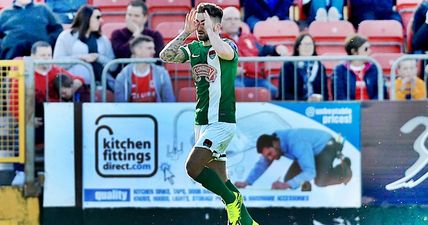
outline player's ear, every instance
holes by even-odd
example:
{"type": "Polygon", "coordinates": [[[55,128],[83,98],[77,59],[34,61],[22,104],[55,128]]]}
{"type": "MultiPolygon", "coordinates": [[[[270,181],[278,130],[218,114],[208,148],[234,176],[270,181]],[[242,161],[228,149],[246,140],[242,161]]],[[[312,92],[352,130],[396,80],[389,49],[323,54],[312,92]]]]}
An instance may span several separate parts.
{"type": "Polygon", "coordinates": [[[216,23],[214,26],[214,31],[219,32],[221,32],[222,27],[221,23],[216,23]]]}

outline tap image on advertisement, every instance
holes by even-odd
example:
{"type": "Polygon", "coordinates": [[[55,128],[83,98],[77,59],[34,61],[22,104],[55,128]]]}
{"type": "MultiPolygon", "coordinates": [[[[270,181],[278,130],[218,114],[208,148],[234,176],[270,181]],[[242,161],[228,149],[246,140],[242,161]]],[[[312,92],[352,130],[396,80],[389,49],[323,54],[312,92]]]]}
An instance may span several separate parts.
{"type": "Polygon", "coordinates": [[[95,141],[95,157],[96,170],[99,175],[103,177],[149,177],[154,175],[158,167],[157,164],[157,121],[152,115],[102,115],[96,120],[95,141]],[[126,131],[133,131],[131,132],[124,132],[123,126],[127,128],[126,131]]]}

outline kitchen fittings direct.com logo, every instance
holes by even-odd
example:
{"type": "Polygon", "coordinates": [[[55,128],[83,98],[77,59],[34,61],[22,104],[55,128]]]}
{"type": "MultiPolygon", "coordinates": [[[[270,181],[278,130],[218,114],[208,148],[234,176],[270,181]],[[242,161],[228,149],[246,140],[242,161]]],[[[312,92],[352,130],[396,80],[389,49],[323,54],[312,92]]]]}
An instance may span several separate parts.
{"type": "Polygon", "coordinates": [[[149,177],[155,175],[158,165],[158,143],[157,130],[158,128],[156,119],[150,115],[102,115],[96,120],[95,141],[95,165],[97,173],[103,177],[149,177]]]}

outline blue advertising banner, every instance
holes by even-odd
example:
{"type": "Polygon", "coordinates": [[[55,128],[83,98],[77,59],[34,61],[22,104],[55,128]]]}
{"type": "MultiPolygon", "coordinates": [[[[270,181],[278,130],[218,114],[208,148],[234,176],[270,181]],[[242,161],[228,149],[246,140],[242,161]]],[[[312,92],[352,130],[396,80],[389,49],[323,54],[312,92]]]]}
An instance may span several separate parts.
{"type": "Polygon", "coordinates": [[[428,150],[426,146],[428,135],[428,124],[427,101],[407,101],[405,102],[372,102],[364,103],[362,107],[362,131],[363,149],[362,161],[363,187],[363,203],[376,205],[395,204],[399,205],[408,204],[412,205],[417,204],[428,204],[428,197],[427,193],[428,187],[428,150]]]}
{"type": "MultiPolygon", "coordinates": [[[[360,207],[361,201],[360,148],[359,144],[360,112],[359,104],[311,103],[283,103],[279,104],[263,103],[238,103],[236,133],[227,149],[227,168],[231,179],[240,189],[245,198],[245,204],[249,207],[360,207]],[[275,157],[271,158],[256,150],[256,141],[264,135],[276,138],[275,157]]],[[[150,104],[109,104],[89,104],[83,104],[83,208],[98,207],[224,207],[219,198],[188,177],[184,168],[187,157],[194,143],[194,103],[150,104]]]]}

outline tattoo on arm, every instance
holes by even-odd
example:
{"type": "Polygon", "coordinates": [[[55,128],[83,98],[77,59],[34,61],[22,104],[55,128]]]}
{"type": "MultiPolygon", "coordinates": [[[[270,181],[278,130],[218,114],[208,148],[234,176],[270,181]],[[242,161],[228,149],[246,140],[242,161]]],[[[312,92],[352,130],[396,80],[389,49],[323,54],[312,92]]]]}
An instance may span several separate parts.
{"type": "Polygon", "coordinates": [[[190,34],[191,33],[181,32],[177,37],[167,44],[160,54],[160,58],[164,61],[170,63],[180,63],[184,62],[185,58],[185,54],[178,48],[183,45],[185,40],[190,34]]]}

